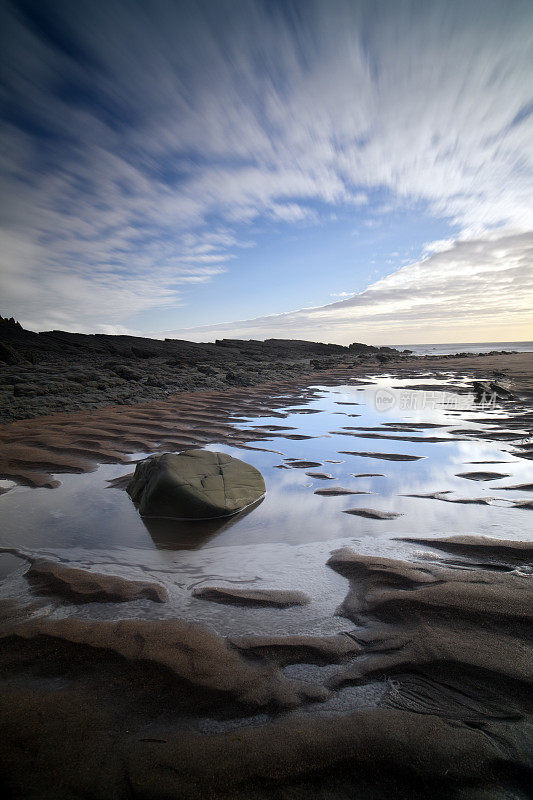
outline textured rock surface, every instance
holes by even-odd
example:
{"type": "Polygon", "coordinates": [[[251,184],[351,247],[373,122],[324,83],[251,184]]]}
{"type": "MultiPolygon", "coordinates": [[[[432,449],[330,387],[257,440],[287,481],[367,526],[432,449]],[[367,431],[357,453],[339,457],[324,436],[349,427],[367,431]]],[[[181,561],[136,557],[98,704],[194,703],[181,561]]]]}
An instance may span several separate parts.
{"type": "Polygon", "coordinates": [[[133,477],[127,487],[128,493],[138,505],[140,514],[148,516],[199,519],[216,518],[235,514],[263,497],[265,493],[265,484],[260,472],[250,465],[229,455],[205,450],[189,450],[178,454],[168,453],[151,457],[138,464],[133,477]]]}

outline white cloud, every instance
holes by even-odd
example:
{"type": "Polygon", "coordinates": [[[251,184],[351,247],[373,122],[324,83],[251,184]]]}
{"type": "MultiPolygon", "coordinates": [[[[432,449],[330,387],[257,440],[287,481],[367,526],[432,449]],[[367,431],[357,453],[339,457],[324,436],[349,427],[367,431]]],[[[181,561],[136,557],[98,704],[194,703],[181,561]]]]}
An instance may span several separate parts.
{"type": "MultiPolygon", "coordinates": [[[[47,326],[51,319],[66,327],[116,324],[140,311],[179,304],[181,284],[206,281],[221,273],[239,247],[252,244],[238,238],[236,228],[263,218],[290,225],[316,222],[320,205],[358,210],[377,191],[393,198],[372,211],[382,216],[401,205],[417,204],[460,227],[464,240],[482,236],[495,227],[532,230],[531,177],[533,162],[530,2],[413,3],[387,0],[308,2],[298,11],[272,4],[229,2],[185,6],[163,0],[148,7],[118,0],[103,4],[63,4],[55,15],[55,41],[39,28],[32,11],[5,12],[5,82],[0,96],[11,114],[2,134],[6,154],[0,163],[6,207],[3,228],[17,247],[4,248],[4,307],[33,326],[47,326]],[[57,47],[62,35],[71,46],[57,47]]],[[[453,249],[446,240],[426,251],[449,253],[440,266],[454,275],[453,249]]],[[[431,274],[419,270],[419,297],[435,289],[431,274]]],[[[450,298],[438,284],[444,308],[450,298]]],[[[364,225],[378,227],[379,219],[368,219],[364,225]]]]}
{"type": "Polygon", "coordinates": [[[166,335],[203,341],[226,337],[265,338],[270,337],[327,340],[347,344],[353,341],[380,343],[438,341],[464,341],[464,331],[474,332],[476,340],[495,341],[514,340],[518,330],[524,339],[531,338],[533,331],[533,235],[508,231],[504,234],[491,234],[479,239],[458,241],[423,260],[403,267],[349,298],[319,307],[242,321],[167,332],[166,335]]]}
{"type": "Polygon", "coordinates": [[[274,203],[269,210],[269,214],[275,219],[277,219],[291,223],[307,221],[318,221],[318,215],[313,210],[294,203],[290,203],[282,204],[274,203]]]}

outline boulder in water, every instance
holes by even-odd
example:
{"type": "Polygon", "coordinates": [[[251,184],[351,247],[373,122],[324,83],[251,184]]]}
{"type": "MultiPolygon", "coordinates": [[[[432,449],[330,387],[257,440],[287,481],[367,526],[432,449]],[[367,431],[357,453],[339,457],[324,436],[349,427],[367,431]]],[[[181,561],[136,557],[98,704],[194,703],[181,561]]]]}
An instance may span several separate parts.
{"type": "Polygon", "coordinates": [[[143,516],[189,519],[206,519],[229,516],[239,512],[262,498],[266,492],[264,480],[260,472],[252,466],[227,454],[197,449],[178,453],[168,453],[152,456],[138,464],[127,490],[143,516]]]}

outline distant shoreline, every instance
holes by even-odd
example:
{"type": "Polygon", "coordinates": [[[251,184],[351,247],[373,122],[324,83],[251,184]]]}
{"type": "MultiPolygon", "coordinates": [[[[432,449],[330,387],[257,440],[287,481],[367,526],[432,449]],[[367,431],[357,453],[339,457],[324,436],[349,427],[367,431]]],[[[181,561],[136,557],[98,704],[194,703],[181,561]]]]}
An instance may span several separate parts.
{"type": "Polygon", "coordinates": [[[489,361],[496,359],[498,370],[507,369],[511,362],[524,361],[524,369],[531,375],[528,353],[533,351],[533,342],[441,345],[415,346],[402,350],[356,343],[346,346],[298,340],[269,339],[264,341],[227,339],[209,343],[198,343],[181,340],[153,340],[121,335],[92,335],[53,331],[38,333],[24,330],[14,319],[0,319],[0,424],[29,418],[115,406],[128,406],[161,401],[181,392],[214,391],[233,391],[274,381],[314,379],[318,383],[324,374],[333,369],[349,369],[362,374],[400,369],[432,369],[434,359],[436,368],[452,367],[447,359],[453,359],[454,367],[490,370],[489,361]],[[437,347],[454,352],[438,352],[437,347]]]}
{"type": "Polygon", "coordinates": [[[469,353],[476,354],[494,352],[509,352],[509,351],[522,353],[533,352],[533,341],[515,341],[511,342],[443,343],[435,344],[404,344],[388,345],[401,351],[406,349],[411,351],[415,355],[455,355],[459,353],[469,353]]]}

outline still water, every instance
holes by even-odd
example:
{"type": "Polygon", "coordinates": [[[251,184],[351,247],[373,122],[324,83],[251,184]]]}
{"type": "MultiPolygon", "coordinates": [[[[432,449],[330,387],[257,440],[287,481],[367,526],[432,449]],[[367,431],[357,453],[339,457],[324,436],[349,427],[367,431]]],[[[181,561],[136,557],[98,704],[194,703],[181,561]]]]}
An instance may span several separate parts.
{"type": "MultiPolygon", "coordinates": [[[[87,566],[135,578],[150,577],[166,584],[171,601],[156,608],[148,600],[120,604],[119,617],[182,616],[211,624],[222,633],[329,632],[346,628],[346,620],[332,616],[346,591],[346,580],[325,566],[331,550],[349,543],[361,552],[403,558],[422,548],[398,541],[397,537],[478,534],[501,538],[528,539],[531,531],[531,510],[514,507],[515,501],[532,499],[528,492],[498,488],[532,481],[532,462],[513,456],[511,444],[485,441],[478,419],[498,418],[503,412],[499,409],[480,409],[469,394],[455,394],[446,382],[427,378],[422,389],[410,389],[414,381],[382,378],[367,386],[318,387],[307,406],[283,409],[283,416],[239,417],[241,429],[266,429],[270,437],[249,449],[214,443],[209,447],[248,461],[263,473],[267,489],[265,499],[250,511],[222,521],[193,523],[142,519],[125,491],[109,486],[109,481],[132,471],[133,466],[103,464],[90,474],[60,475],[61,486],[55,489],[16,487],[0,497],[1,545],[61,559],[75,566],[87,566]],[[213,583],[306,591],[313,598],[310,606],[281,610],[226,607],[190,596],[193,587],[213,583]],[[405,496],[446,491],[445,499],[483,499],[487,504],[454,503],[432,498],[405,496]],[[342,512],[361,508],[400,515],[393,519],[375,519],[342,512]],[[461,472],[499,472],[507,477],[483,481],[459,477],[461,472]],[[325,497],[314,491],[337,486],[362,493],[325,497]],[[292,466],[295,461],[315,462],[313,467],[292,466]]],[[[23,576],[27,564],[13,555],[0,555],[4,578],[0,593],[23,599],[27,589],[23,576]]],[[[101,617],[118,615],[116,604],[92,603],[60,609],[51,602],[50,613],[101,617]]],[[[133,462],[147,454],[135,454],[133,462]]]]}

